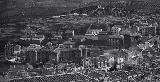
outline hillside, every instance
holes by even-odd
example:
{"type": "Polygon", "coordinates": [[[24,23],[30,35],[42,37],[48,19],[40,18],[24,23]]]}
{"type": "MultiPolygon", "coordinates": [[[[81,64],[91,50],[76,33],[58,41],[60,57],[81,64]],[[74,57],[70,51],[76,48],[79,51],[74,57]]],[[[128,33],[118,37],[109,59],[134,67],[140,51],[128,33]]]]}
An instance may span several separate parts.
{"type": "MultiPolygon", "coordinates": [[[[90,0],[1,0],[0,3],[0,16],[1,20],[3,18],[18,17],[39,16],[56,15],[61,13],[70,11],[71,10],[76,9],[80,7],[92,5],[102,4],[106,5],[106,3],[111,2],[123,1],[121,0],[90,0]],[[85,3],[87,4],[84,4],[85,3]]],[[[142,6],[143,5],[141,4],[146,5],[142,7],[148,9],[149,8],[153,9],[157,8],[158,9],[160,8],[159,3],[160,5],[160,1],[158,0],[138,0],[139,2],[135,3],[137,0],[123,0],[124,1],[133,1],[136,7],[142,6]],[[144,4],[143,3],[144,1],[144,4]]],[[[132,6],[131,6],[131,7],[135,8],[132,6]]]]}
{"type": "Polygon", "coordinates": [[[26,16],[39,16],[50,15],[54,15],[65,12],[69,10],[73,10],[71,9],[76,8],[84,1],[82,0],[1,0],[0,3],[0,18],[16,17],[19,16],[19,17],[26,16]]]}

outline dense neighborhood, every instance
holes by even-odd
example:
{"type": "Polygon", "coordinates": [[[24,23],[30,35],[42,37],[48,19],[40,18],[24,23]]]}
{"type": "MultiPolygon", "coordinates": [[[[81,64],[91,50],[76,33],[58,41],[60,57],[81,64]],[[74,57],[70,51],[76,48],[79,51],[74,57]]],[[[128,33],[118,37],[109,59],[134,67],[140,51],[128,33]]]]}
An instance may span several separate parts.
{"type": "MultiPolygon", "coordinates": [[[[9,40],[4,42],[4,49],[0,56],[1,61],[0,62],[0,79],[2,78],[5,82],[6,80],[10,82],[153,82],[151,81],[158,82],[160,81],[159,71],[160,67],[160,15],[152,11],[144,9],[145,10],[129,10],[129,8],[126,8],[129,3],[124,1],[115,2],[111,2],[108,4],[113,5],[114,3],[114,7],[108,6],[104,6],[104,3],[97,3],[89,4],[89,6],[76,9],[67,14],[46,17],[24,18],[20,20],[11,19],[9,23],[5,24],[1,24],[0,33],[0,39],[9,40]]],[[[138,1],[137,2],[142,3],[144,2],[138,1]]]]}

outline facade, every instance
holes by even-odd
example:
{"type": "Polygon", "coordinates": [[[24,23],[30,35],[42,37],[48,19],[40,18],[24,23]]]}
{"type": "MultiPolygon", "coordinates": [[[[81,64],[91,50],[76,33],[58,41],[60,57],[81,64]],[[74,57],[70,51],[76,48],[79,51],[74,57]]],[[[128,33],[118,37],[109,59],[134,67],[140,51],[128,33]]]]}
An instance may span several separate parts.
{"type": "Polygon", "coordinates": [[[88,51],[87,57],[97,57],[103,54],[104,52],[98,48],[89,48],[88,51]]]}
{"type": "Polygon", "coordinates": [[[42,42],[45,38],[45,36],[43,35],[39,35],[35,34],[33,35],[25,35],[20,38],[22,40],[30,40],[28,41],[33,40],[34,40],[42,42]]]}
{"type": "Polygon", "coordinates": [[[75,36],[75,31],[73,30],[66,30],[65,32],[65,36],[64,34],[65,39],[71,38],[75,36]]]}
{"type": "Polygon", "coordinates": [[[103,31],[110,32],[110,30],[111,30],[109,25],[101,24],[91,24],[88,29],[85,35],[87,36],[88,34],[88,36],[91,35],[97,35],[101,32],[103,31]]]}
{"type": "Polygon", "coordinates": [[[74,43],[71,39],[70,41],[67,41],[63,42],[63,46],[66,48],[75,48],[75,41],[74,43]]]}
{"type": "Polygon", "coordinates": [[[29,44],[31,45],[27,47],[22,49],[22,52],[25,54],[26,58],[26,62],[30,63],[31,64],[35,64],[39,62],[37,61],[41,61],[38,59],[41,59],[42,55],[38,55],[41,53],[39,53],[42,48],[40,45],[34,44],[29,44]]]}
{"type": "Polygon", "coordinates": [[[35,50],[39,50],[43,47],[42,46],[35,44],[29,44],[31,45],[27,47],[22,49],[22,51],[26,51],[35,50]]]}
{"type": "MultiPolygon", "coordinates": [[[[132,45],[131,41],[132,43],[132,37],[129,35],[124,35],[124,48],[126,49],[130,49],[128,48],[132,45]]],[[[134,42],[134,39],[133,40],[134,42]]]]}
{"type": "Polygon", "coordinates": [[[46,51],[46,50],[41,49],[39,50],[31,50],[27,51],[24,53],[26,57],[26,60],[24,60],[28,63],[32,64],[33,65],[42,63],[46,63],[50,60],[49,56],[50,58],[52,54],[50,51],[46,51]]]}
{"type": "Polygon", "coordinates": [[[109,65],[109,61],[108,63],[109,59],[105,56],[100,56],[98,59],[98,68],[106,68],[106,72],[107,71],[107,67],[112,67],[109,65]]]}
{"type": "Polygon", "coordinates": [[[60,47],[58,48],[57,48],[53,51],[57,54],[56,59],[57,57],[56,61],[60,63],[75,63],[79,65],[81,64],[81,51],[79,49],[75,48],[68,48],[60,47]]]}
{"type": "Polygon", "coordinates": [[[121,26],[119,25],[114,25],[111,30],[113,34],[120,34],[121,28],[121,26]]]}
{"type": "Polygon", "coordinates": [[[152,35],[152,36],[156,34],[156,30],[155,32],[156,27],[142,27],[139,32],[144,36],[152,35]]]}
{"type": "Polygon", "coordinates": [[[14,54],[17,54],[21,52],[21,46],[19,45],[15,45],[14,50],[14,54]]]}
{"type": "Polygon", "coordinates": [[[14,45],[9,42],[5,45],[5,53],[4,54],[6,58],[10,58],[10,57],[14,56],[14,45]]]}
{"type": "Polygon", "coordinates": [[[122,49],[124,46],[124,37],[120,35],[98,35],[98,40],[87,39],[81,43],[87,45],[92,45],[98,47],[102,49],[108,49],[106,50],[111,49],[122,49]]]}
{"type": "Polygon", "coordinates": [[[132,35],[134,36],[130,36],[132,44],[133,43],[135,43],[133,42],[137,43],[141,40],[141,36],[137,35],[132,35]]]}
{"type": "Polygon", "coordinates": [[[101,31],[102,33],[102,29],[90,29],[90,31],[89,29],[85,35],[87,36],[92,35],[98,35],[101,31]]]}
{"type": "Polygon", "coordinates": [[[26,61],[28,63],[32,64],[32,65],[37,63],[38,59],[38,55],[36,50],[30,50],[32,51],[27,51],[25,52],[26,58],[25,62],[26,61]]]}
{"type": "Polygon", "coordinates": [[[37,62],[40,63],[46,63],[51,59],[48,57],[54,57],[50,55],[54,55],[51,51],[47,51],[47,50],[42,49],[38,51],[37,54],[37,62]]]}
{"type": "Polygon", "coordinates": [[[75,49],[71,50],[73,49],[68,50],[67,48],[67,50],[65,49],[61,51],[60,50],[59,61],[60,62],[72,63],[81,64],[81,52],[79,50],[75,49]]]}

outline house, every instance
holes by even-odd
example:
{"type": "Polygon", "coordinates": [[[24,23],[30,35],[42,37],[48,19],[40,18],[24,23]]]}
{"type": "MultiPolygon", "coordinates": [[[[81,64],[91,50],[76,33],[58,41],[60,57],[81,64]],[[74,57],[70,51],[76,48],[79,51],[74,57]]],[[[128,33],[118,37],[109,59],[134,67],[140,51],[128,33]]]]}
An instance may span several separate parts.
{"type": "Polygon", "coordinates": [[[98,36],[93,34],[94,35],[85,35],[85,39],[98,40],[98,36]]]}
{"type": "Polygon", "coordinates": [[[104,52],[99,48],[89,48],[88,51],[87,57],[97,57],[103,54],[104,52]]]}
{"type": "Polygon", "coordinates": [[[14,54],[17,54],[21,52],[21,46],[19,45],[15,45],[14,48],[14,54]]]}
{"type": "MultiPolygon", "coordinates": [[[[31,64],[36,64],[37,62],[38,61],[43,58],[41,58],[42,56],[43,55],[39,54],[40,50],[41,52],[42,46],[35,44],[30,44],[30,46],[22,48],[22,52],[25,54],[26,58],[26,60],[25,61],[31,64]]],[[[46,52],[46,54],[47,54],[47,53],[46,52]]]]}
{"type": "Polygon", "coordinates": [[[119,34],[121,30],[121,27],[123,26],[119,25],[114,25],[111,30],[113,34],[119,34]]]}
{"type": "Polygon", "coordinates": [[[50,37],[52,43],[55,45],[59,44],[60,43],[61,43],[63,38],[62,35],[54,35],[54,37],[53,35],[51,39],[50,37]]]}
{"type": "Polygon", "coordinates": [[[85,36],[83,35],[75,35],[73,38],[74,41],[79,42],[84,40],[85,36]]]}
{"type": "Polygon", "coordinates": [[[57,62],[66,63],[75,63],[79,65],[81,64],[81,51],[76,48],[57,48],[53,51],[57,54],[57,60],[56,58],[57,62]]]}
{"type": "Polygon", "coordinates": [[[63,46],[66,48],[75,48],[75,46],[76,42],[72,41],[72,39],[70,39],[70,40],[63,42],[63,46]]]}
{"type": "Polygon", "coordinates": [[[99,34],[98,39],[99,40],[87,39],[80,43],[83,45],[93,45],[93,46],[105,49],[120,49],[124,47],[124,42],[123,44],[124,40],[124,37],[121,35],[100,35],[99,34]]]}
{"type": "Polygon", "coordinates": [[[62,39],[62,35],[54,35],[53,39],[60,40],[62,39]]]}
{"type": "Polygon", "coordinates": [[[87,36],[88,34],[88,36],[91,35],[98,35],[100,32],[105,31],[109,32],[110,31],[110,27],[104,24],[91,24],[88,29],[85,35],[87,36]]]}
{"type": "Polygon", "coordinates": [[[118,50],[104,50],[104,54],[101,56],[107,57],[108,62],[107,60],[108,64],[107,66],[110,67],[112,66],[114,62],[117,62],[117,66],[120,70],[121,69],[125,62],[126,60],[127,62],[128,57],[128,53],[125,52],[121,50],[120,51],[118,50]]]}
{"type": "Polygon", "coordinates": [[[102,33],[102,29],[89,29],[86,33],[85,35],[87,36],[94,35],[98,35],[101,31],[102,33]]]}
{"type": "Polygon", "coordinates": [[[103,34],[108,34],[110,31],[111,30],[109,25],[101,24],[91,24],[88,29],[85,35],[86,40],[87,39],[91,39],[96,40],[98,39],[98,36],[96,35],[103,34]]]}
{"type": "Polygon", "coordinates": [[[39,40],[41,43],[45,38],[45,36],[43,35],[39,35],[35,34],[32,38],[32,40],[39,40]]]}
{"type": "Polygon", "coordinates": [[[156,33],[156,27],[142,26],[144,27],[141,27],[139,32],[144,36],[152,35],[153,37],[156,33]]]}
{"type": "Polygon", "coordinates": [[[131,35],[130,38],[133,45],[134,43],[137,44],[141,41],[141,35],[131,35]]]}
{"type": "Polygon", "coordinates": [[[11,42],[9,42],[5,45],[4,50],[4,56],[7,58],[11,58],[9,57],[15,56],[14,53],[14,44],[11,44],[11,42]]]}
{"type": "Polygon", "coordinates": [[[30,36],[29,35],[25,35],[20,38],[22,40],[31,40],[30,36]]]}
{"type": "Polygon", "coordinates": [[[105,71],[108,71],[110,66],[108,60],[109,62],[109,57],[105,55],[103,55],[99,57],[98,60],[98,68],[105,68],[105,71]]]}
{"type": "Polygon", "coordinates": [[[73,30],[66,30],[64,34],[66,35],[64,35],[65,39],[71,38],[75,36],[75,31],[73,30]]]}
{"type": "Polygon", "coordinates": [[[35,34],[33,35],[25,35],[20,38],[22,40],[30,40],[28,41],[33,40],[37,40],[41,42],[45,39],[45,36],[43,35],[39,35],[35,34]]]}
{"type": "Polygon", "coordinates": [[[121,68],[124,63],[124,62],[127,58],[126,57],[127,53],[126,56],[124,53],[116,51],[117,53],[118,54],[113,54],[113,51],[106,51],[108,52],[104,52],[96,56],[88,57],[85,59],[83,61],[85,65],[83,66],[90,66],[96,68],[102,69],[106,71],[108,71],[111,66],[112,68],[112,66],[115,61],[119,63],[118,64],[120,67],[121,68]]]}
{"type": "Polygon", "coordinates": [[[85,66],[91,66],[95,68],[98,68],[98,64],[97,60],[98,62],[97,58],[101,55],[103,54],[103,50],[102,52],[99,48],[81,48],[84,50],[80,51],[83,53],[81,53],[83,58],[83,66],[87,67],[85,66]]]}
{"type": "Polygon", "coordinates": [[[42,46],[35,44],[30,44],[30,46],[26,47],[23,48],[22,51],[26,51],[35,50],[39,50],[43,47],[42,46]]]}

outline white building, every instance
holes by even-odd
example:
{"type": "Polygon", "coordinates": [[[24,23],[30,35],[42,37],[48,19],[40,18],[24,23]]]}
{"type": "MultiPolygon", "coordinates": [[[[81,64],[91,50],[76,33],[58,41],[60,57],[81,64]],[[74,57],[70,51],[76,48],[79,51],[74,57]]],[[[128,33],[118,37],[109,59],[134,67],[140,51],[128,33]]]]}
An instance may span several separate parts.
{"type": "Polygon", "coordinates": [[[16,45],[15,47],[14,45],[14,54],[17,54],[21,52],[21,46],[20,45],[16,45]]]}
{"type": "Polygon", "coordinates": [[[35,44],[29,44],[31,45],[27,47],[22,50],[25,51],[36,50],[36,51],[42,48],[42,46],[35,44]]]}
{"type": "Polygon", "coordinates": [[[20,38],[22,40],[37,40],[41,42],[45,39],[45,36],[43,35],[39,35],[36,34],[32,35],[25,35],[20,38]]]}

